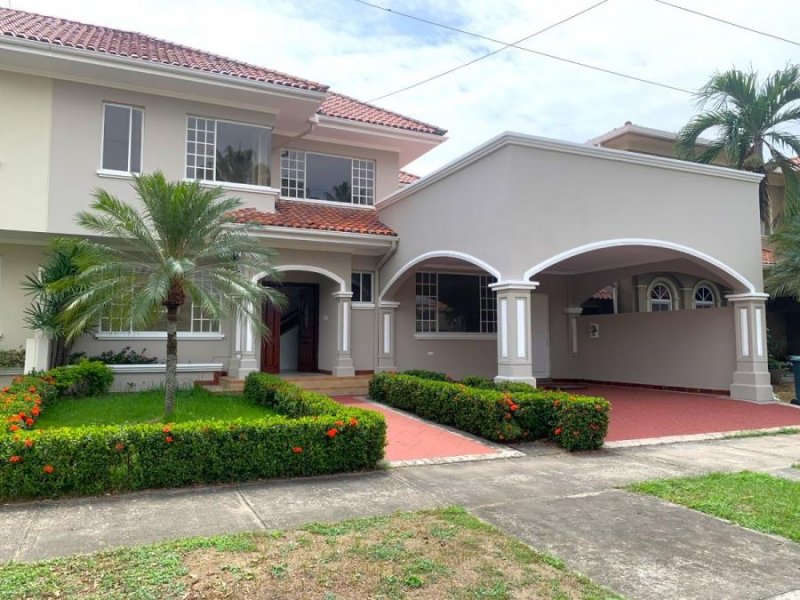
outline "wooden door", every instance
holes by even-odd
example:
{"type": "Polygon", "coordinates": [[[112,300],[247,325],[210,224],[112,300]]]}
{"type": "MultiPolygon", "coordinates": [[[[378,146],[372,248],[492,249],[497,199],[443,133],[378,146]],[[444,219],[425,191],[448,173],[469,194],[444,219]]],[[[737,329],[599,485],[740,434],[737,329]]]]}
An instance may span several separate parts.
{"type": "Polygon", "coordinates": [[[264,323],[269,330],[270,334],[268,338],[263,338],[262,342],[261,363],[261,371],[276,374],[280,372],[280,352],[281,316],[280,311],[269,303],[266,303],[263,313],[264,323]]]}
{"type": "Polygon", "coordinates": [[[298,320],[298,372],[316,372],[318,368],[318,301],[319,287],[313,283],[299,288],[297,296],[298,320]]]}

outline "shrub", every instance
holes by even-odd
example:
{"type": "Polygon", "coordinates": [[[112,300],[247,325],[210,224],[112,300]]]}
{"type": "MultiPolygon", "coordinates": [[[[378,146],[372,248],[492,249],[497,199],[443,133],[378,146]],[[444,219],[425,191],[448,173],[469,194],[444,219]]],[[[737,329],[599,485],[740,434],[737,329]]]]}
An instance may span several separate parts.
{"type": "MultiPolygon", "coordinates": [[[[157,363],[159,359],[157,357],[147,356],[145,348],[141,352],[133,351],[129,345],[118,351],[108,350],[96,356],[88,357],[88,360],[101,362],[105,364],[152,364],[157,363]]],[[[86,358],[86,354],[82,352],[71,354],[71,362],[76,363],[86,358]]]]}
{"type": "Polygon", "coordinates": [[[24,367],[25,359],[25,350],[21,348],[17,349],[0,350],[0,368],[4,369],[19,368],[24,367]]]}
{"type": "Polygon", "coordinates": [[[245,393],[252,400],[303,415],[297,419],[271,415],[257,420],[215,421],[195,421],[177,424],[145,424],[118,426],[93,426],[0,433],[0,498],[11,499],[60,496],[67,494],[98,494],[106,492],[274,477],[288,477],[359,470],[374,467],[382,457],[386,439],[386,423],[382,415],[373,411],[343,406],[324,396],[308,393],[276,377],[253,373],[246,381],[245,393]]]}
{"type": "Polygon", "coordinates": [[[423,379],[438,381],[452,381],[450,377],[445,373],[421,369],[411,369],[413,370],[404,371],[403,374],[423,379]]]}
{"type": "Polygon", "coordinates": [[[496,387],[494,381],[488,378],[483,377],[479,376],[467,376],[462,379],[460,383],[469,387],[485,389],[495,389],[496,387]]]}
{"type": "Polygon", "coordinates": [[[81,397],[99,395],[107,393],[113,383],[114,377],[113,373],[104,363],[97,361],[84,360],[76,365],[57,367],[44,374],[54,379],[54,384],[60,395],[66,396],[81,397]]]}
{"type": "MultiPolygon", "coordinates": [[[[563,447],[570,450],[592,449],[601,447],[607,430],[609,403],[601,398],[574,396],[564,392],[541,390],[525,384],[505,384],[502,389],[471,387],[464,384],[428,380],[404,374],[378,373],[370,380],[369,393],[373,399],[416,414],[426,419],[457,428],[491,440],[506,442],[535,439],[554,439],[563,447]]],[[[464,380],[482,384],[484,380],[470,378],[464,380]]]]}

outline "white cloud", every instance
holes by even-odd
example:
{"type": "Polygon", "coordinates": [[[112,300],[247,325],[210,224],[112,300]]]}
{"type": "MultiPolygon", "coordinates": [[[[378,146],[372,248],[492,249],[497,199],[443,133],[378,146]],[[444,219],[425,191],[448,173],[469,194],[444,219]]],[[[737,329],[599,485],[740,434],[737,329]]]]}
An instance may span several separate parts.
{"type": "MultiPolygon", "coordinates": [[[[13,7],[143,32],[326,83],[337,91],[368,100],[455,66],[499,47],[495,44],[425,25],[348,0],[307,2],[230,0],[224,3],[206,0],[154,1],[118,4],[100,0],[12,0],[13,7]]],[[[691,96],[623,79],[510,48],[479,63],[415,89],[380,101],[381,106],[448,128],[450,140],[409,167],[424,174],[505,129],[581,142],[628,121],[674,131],[694,113],[691,96]]],[[[713,71],[737,66],[766,72],[800,60],[800,48],[667,7],[652,0],[613,0],[523,44],[527,47],[689,89],[697,89],[713,71]]],[[[396,10],[416,14],[505,41],[514,41],[593,4],[595,0],[565,0],[557,3],[520,0],[374,0],[396,10]]],[[[776,0],[767,11],[758,3],[744,0],[710,3],[697,0],[673,0],[677,3],[790,38],[796,37],[796,21],[774,17],[796,14],[796,2],[776,0]]]]}

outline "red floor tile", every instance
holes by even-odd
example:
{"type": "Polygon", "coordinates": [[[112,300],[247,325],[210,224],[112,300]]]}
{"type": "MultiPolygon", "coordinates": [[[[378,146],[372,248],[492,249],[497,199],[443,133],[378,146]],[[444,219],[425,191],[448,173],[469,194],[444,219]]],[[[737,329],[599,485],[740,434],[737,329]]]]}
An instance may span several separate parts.
{"type": "Polygon", "coordinates": [[[351,396],[336,396],[335,400],[340,403],[377,411],[386,416],[388,445],[387,443],[385,458],[390,461],[400,461],[454,457],[456,456],[494,454],[499,453],[496,449],[443,428],[369,401],[351,396]]]}
{"type": "Polygon", "coordinates": [[[607,441],[612,441],[723,432],[743,430],[800,426],[800,408],[780,403],[759,404],[735,400],[725,397],[696,394],[596,385],[574,393],[601,396],[609,400],[612,408],[607,441]]]}

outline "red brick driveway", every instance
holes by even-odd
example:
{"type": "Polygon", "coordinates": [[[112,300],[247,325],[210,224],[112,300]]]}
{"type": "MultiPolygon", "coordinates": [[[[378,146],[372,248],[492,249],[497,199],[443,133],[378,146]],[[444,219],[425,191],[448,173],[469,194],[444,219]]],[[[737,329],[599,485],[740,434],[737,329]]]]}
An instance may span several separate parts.
{"type": "Polygon", "coordinates": [[[598,385],[593,385],[574,393],[601,396],[607,398],[612,406],[609,430],[606,441],[619,441],[637,439],[689,435],[782,427],[800,427],[800,407],[779,403],[758,404],[717,396],[598,385]]]}

